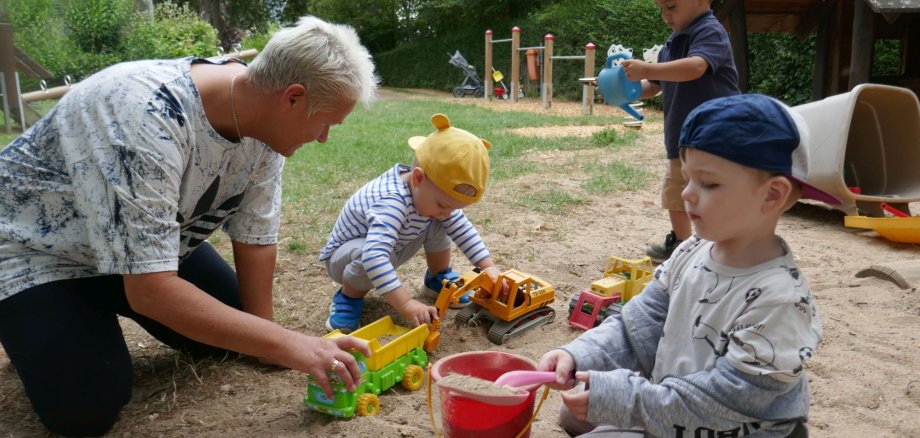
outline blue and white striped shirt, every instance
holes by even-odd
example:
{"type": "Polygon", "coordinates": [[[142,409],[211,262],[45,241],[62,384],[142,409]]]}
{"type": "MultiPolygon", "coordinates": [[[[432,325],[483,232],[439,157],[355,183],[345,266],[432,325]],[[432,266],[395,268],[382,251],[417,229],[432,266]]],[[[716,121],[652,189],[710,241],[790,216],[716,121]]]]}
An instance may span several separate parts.
{"type": "MultiPolygon", "coordinates": [[[[398,164],[367,184],[359,190],[346,202],[320,255],[320,261],[326,261],[339,246],[353,239],[366,238],[362,259],[365,270],[376,290],[383,295],[402,286],[390,259],[391,254],[423,235],[433,220],[418,213],[415,208],[410,190],[401,175],[411,170],[409,166],[398,164]]],[[[448,218],[441,221],[448,235],[473,265],[490,256],[476,229],[468,220],[461,210],[455,210],[448,218]]]]}

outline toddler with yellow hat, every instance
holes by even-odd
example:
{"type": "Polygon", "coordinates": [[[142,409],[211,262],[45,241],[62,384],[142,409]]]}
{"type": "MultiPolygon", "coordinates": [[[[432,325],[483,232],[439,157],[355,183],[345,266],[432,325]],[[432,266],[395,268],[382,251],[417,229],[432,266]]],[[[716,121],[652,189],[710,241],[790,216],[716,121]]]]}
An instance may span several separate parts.
{"type": "MultiPolygon", "coordinates": [[[[496,280],[500,272],[475,228],[463,213],[461,209],[481,200],[490,172],[489,142],[461,129],[452,127],[446,115],[436,114],[430,118],[437,131],[426,137],[417,136],[409,139],[409,145],[416,153],[413,165],[398,164],[362,187],[346,202],[320,255],[331,278],[342,286],[334,295],[326,325],[329,330],[339,329],[346,333],[359,328],[365,295],[373,288],[409,322],[415,325],[428,323],[437,318],[437,309],[413,299],[410,291],[397,277],[396,268],[411,259],[420,249],[424,248],[428,269],[425,275],[423,290],[434,297],[440,292],[443,279],[454,280],[460,277],[450,266],[451,242],[455,243],[471,263],[496,280]]],[[[469,299],[464,295],[459,306],[469,305],[469,299]]]]}

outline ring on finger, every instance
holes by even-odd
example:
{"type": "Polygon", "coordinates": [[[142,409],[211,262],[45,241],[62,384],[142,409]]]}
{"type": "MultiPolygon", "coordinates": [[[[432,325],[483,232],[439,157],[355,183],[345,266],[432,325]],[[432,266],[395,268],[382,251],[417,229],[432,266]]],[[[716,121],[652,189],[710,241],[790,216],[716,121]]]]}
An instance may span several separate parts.
{"type": "Polygon", "coordinates": [[[330,370],[335,373],[337,369],[341,363],[339,360],[334,358],[330,366],[330,370]]]}

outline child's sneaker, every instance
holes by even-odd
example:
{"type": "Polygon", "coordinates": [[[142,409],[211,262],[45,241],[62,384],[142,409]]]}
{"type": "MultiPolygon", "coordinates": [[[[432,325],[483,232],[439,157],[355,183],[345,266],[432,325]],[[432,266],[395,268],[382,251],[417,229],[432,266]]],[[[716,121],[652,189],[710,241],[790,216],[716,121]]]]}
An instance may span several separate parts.
{"type": "Polygon", "coordinates": [[[325,323],[326,328],[331,331],[336,329],[340,330],[344,333],[349,333],[359,328],[360,324],[360,318],[364,305],[364,298],[352,298],[343,294],[340,288],[333,297],[333,301],[330,307],[330,314],[325,323]]]}
{"type": "MultiPolygon", "coordinates": [[[[447,269],[433,276],[427,269],[424,278],[423,292],[428,296],[436,300],[443,287],[443,280],[455,281],[460,278],[460,274],[448,267],[447,269]]],[[[463,308],[470,304],[469,295],[473,292],[471,291],[460,297],[459,302],[455,304],[451,303],[449,307],[454,309],[463,308]]]]}
{"type": "Polygon", "coordinates": [[[666,236],[663,244],[653,244],[646,250],[646,254],[656,263],[662,263],[670,257],[676,247],[680,245],[683,241],[676,238],[676,235],[673,230],[666,235],[666,236]]]}

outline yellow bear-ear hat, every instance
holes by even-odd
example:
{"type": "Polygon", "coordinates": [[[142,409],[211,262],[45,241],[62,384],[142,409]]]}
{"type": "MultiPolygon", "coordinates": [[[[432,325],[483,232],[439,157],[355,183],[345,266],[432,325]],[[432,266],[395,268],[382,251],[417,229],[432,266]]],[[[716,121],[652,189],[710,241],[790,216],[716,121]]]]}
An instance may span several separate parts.
{"type": "Polygon", "coordinates": [[[480,138],[465,130],[453,127],[446,115],[438,113],[432,116],[431,121],[436,131],[426,137],[416,136],[409,139],[408,144],[415,151],[418,164],[425,171],[425,175],[442,190],[459,201],[471,204],[479,201],[484,193],[490,170],[489,150],[492,146],[490,142],[480,138]],[[458,191],[457,187],[467,185],[472,187],[472,196],[458,191]]]}

